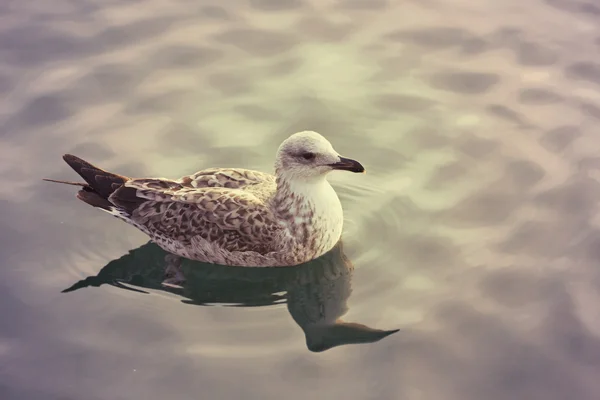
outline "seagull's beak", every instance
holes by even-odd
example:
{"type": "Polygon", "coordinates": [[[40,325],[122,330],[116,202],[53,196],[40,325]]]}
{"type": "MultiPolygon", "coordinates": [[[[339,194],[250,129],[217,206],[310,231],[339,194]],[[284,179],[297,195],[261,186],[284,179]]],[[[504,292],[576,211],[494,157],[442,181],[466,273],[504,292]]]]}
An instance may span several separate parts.
{"type": "Polygon", "coordinates": [[[358,161],[340,156],[338,162],[331,164],[329,164],[333,169],[349,171],[357,173],[364,173],[365,169],[358,161]]]}

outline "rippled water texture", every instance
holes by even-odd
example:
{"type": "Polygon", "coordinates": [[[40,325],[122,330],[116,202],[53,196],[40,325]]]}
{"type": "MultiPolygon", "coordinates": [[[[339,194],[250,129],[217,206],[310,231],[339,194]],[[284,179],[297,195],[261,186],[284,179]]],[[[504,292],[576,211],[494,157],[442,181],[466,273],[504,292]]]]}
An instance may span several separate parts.
{"type": "Polygon", "coordinates": [[[0,1],[0,398],[4,400],[236,399],[593,400],[600,398],[600,271],[600,219],[597,212],[600,195],[600,5],[590,0],[417,0],[214,0],[48,0],[0,1]],[[189,284],[181,290],[160,286],[162,253],[142,233],[76,200],[73,188],[40,182],[40,178],[75,179],[60,157],[70,152],[123,175],[176,177],[210,166],[237,166],[271,171],[275,149],[289,133],[314,128],[330,139],[338,151],[365,164],[367,175],[332,173],[331,180],[341,197],[346,217],[343,250],[315,264],[279,271],[252,271],[188,265],[189,284]],[[401,330],[382,339],[386,330],[401,330]]]}

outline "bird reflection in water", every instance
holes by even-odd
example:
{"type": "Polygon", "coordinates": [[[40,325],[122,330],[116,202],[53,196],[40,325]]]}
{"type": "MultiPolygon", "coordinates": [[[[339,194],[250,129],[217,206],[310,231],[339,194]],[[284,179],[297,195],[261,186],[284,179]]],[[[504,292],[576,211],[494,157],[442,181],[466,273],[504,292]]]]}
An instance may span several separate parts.
{"type": "Polygon", "coordinates": [[[315,260],[293,267],[237,267],[209,264],[185,259],[176,269],[168,265],[168,253],[150,242],[107,264],[98,274],[79,281],[62,292],[69,292],[86,287],[107,284],[124,289],[144,293],[143,288],[166,291],[183,297],[182,303],[198,305],[216,305],[245,307],[268,306],[285,302],[291,316],[304,332],[308,349],[314,352],[321,352],[339,345],[376,342],[398,331],[374,329],[358,323],[346,322],[339,318],[348,312],[347,302],[352,290],[353,265],[343,252],[341,240],[332,250],[315,260]],[[183,271],[178,285],[167,284],[165,278],[173,270],[183,271]]]}

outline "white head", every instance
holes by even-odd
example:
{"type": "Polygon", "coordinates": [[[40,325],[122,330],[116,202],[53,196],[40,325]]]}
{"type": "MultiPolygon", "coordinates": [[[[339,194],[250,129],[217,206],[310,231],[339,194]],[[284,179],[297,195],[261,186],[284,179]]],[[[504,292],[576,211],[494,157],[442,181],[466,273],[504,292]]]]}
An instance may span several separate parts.
{"type": "Polygon", "coordinates": [[[365,172],[363,166],[357,161],[340,156],[333,148],[330,142],[321,135],[312,131],[303,131],[292,135],[281,144],[276,155],[275,167],[277,176],[289,179],[296,179],[311,180],[327,176],[325,175],[335,169],[355,172],[365,172]]]}

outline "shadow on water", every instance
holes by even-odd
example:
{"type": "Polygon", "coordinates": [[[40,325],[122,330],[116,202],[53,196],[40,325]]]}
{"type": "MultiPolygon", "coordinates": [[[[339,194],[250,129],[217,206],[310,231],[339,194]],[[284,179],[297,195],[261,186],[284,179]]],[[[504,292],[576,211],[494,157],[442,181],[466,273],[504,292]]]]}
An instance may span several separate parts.
{"type": "Polygon", "coordinates": [[[107,284],[123,289],[148,294],[144,289],[161,290],[183,297],[182,303],[203,306],[262,307],[285,303],[291,316],[304,332],[308,350],[315,352],[321,352],[340,345],[376,342],[398,331],[374,329],[358,323],[346,322],[340,319],[348,310],[347,303],[352,291],[353,265],[343,252],[343,246],[341,242],[329,252],[318,259],[293,267],[268,267],[258,268],[225,266],[186,260],[181,265],[185,280],[182,286],[165,285],[163,281],[165,276],[165,258],[168,254],[154,243],[150,242],[109,263],[97,275],[81,280],[62,292],[66,293],[91,286],[96,287],[107,284]]]}

